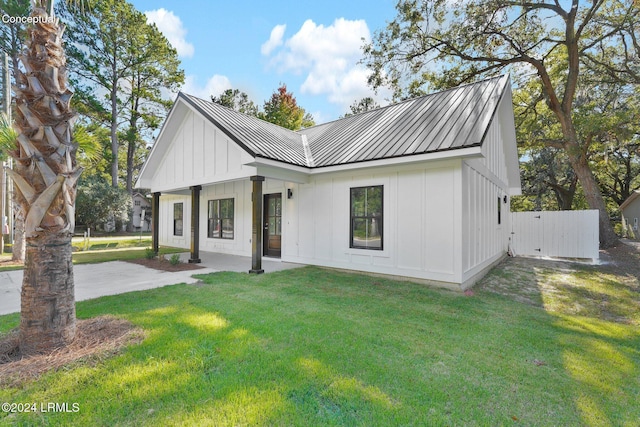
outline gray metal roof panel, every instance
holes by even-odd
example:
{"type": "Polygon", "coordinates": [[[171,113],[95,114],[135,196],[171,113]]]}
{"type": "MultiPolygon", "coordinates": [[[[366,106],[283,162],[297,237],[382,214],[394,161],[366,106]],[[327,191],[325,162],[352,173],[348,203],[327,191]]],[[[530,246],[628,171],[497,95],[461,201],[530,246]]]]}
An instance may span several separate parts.
{"type": "Polygon", "coordinates": [[[254,157],[263,157],[295,165],[311,167],[321,167],[465,148],[481,145],[509,79],[504,76],[489,79],[398,103],[295,132],[201,99],[185,94],[180,95],[254,157]],[[307,138],[303,144],[303,135],[307,138]]]}

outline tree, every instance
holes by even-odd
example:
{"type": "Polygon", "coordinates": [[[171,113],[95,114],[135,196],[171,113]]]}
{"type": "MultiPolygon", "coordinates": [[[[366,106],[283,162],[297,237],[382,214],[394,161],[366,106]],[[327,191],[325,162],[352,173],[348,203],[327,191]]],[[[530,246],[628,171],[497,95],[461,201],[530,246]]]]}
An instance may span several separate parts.
{"type": "Polygon", "coordinates": [[[142,135],[158,127],[170,104],[167,100],[163,99],[161,89],[175,90],[184,80],[184,74],[180,69],[176,51],[154,25],[147,24],[145,16],[124,0],[101,0],[91,7],[90,13],[75,17],[70,29],[70,38],[75,44],[69,48],[72,70],[80,81],[87,83],[80,92],[80,96],[92,107],[87,113],[97,119],[106,119],[110,128],[111,150],[111,178],[113,188],[118,186],[120,169],[118,155],[121,136],[125,139],[127,147],[126,185],[131,193],[136,166],[135,155],[138,147],[145,144],[142,135]],[[95,96],[96,88],[108,92],[108,97],[103,99],[95,96]]]}
{"type": "Polygon", "coordinates": [[[374,99],[370,97],[366,97],[358,101],[354,101],[349,108],[350,108],[350,112],[345,114],[343,117],[346,117],[375,109],[380,108],[380,105],[376,103],[374,99]]]}
{"type": "Polygon", "coordinates": [[[291,92],[287,92],[286,84],[282,84],[272,95],[270,99],[265,101],[264,106],[264,112],[259,112],[258,117],[264,120],[278,125],[291,130],[298,130],[304,127],[309,127],[315,124],[311,115],[305,112],[305,110],[297,105],[297,101],[291,92]]]}
{"type": "MultiPolygon", "coordinates": [[[[26,25],[21,19],[15,19],[10,22],[4,23],[0,27],[0,50],[8,55],[11,75],[15,75],[13,70],[19,68],[19,56],[23,46],[23,42],[26,38],[26,25]]],[[[12,250],[12,260],[20,262],[24,262],[25,254],[24,225],[24,219],[23,212],[19,209],[18,204],[14,204],[14,240],[12,250]]],[[[17,18],[28,17],[30,12],[30,0],[0,0],[0,14],[8,17],[17,18]]],[[[15,144],[15,138],[10,144],[15,144]]]]}
{"type": "Polygon", "coordinates": [[[112,187],[109,182],[102,177],[96,174],[85,177],[79,182],[76,202],[77,206],[77,211],[76,219],[79,224],[83,224],[90,228],[95,229],[103,227],[108,221],[113,220],[117,223],[124,222],[128,220],[132,200],[129,194],[126,190],[112,187]]]}
{"type": "Polygon", "coordinates": [[[596,0],[583,7],[575,0],[566,9],[558,2],[502,0],[474,0],[462,2],[451,9],[449,3],[437,0],[400,0],[397,6],[398,15],[385,29],[376,33],[372,42],[364,47],[365,62],[373,71],[369,81],[375,88],[387,83],[396,89],[396,96],[400,96],[405,87],[409,93],[422,91],[426,83],[436,87],[447,87],[509,70],[515,73],[515,79],[524,81],[533,80],[539,82],[540,93],[561,130],[562,139],[547,141],[547,146],[562,149],[577,176],[589,206],[600,211],[600,243],[605,248],[617,242],[603,196],[588,162],[589,142],[579,139],[574,120],[574,105],[585,53],[596,49],[598,45],[613,36],[616,30],[612,28],[604,31],[598,22],[608,16],[619,16],[617,22],[627,23],[638,19],[640,8],[630,0],[610,2],[596,0]],[[553,54],[558,55],[551,68],[547,58],[553,54]]]}
{"type": "Polygon", "coordinates": [[[212,95],[211,98],[212,102],[216,103],[244,114],[256,117],[258,114],[258,108],[253,101],[249,100],[248,95],[244,92],[242,92],[238,89],[227,89],[217,97],[212,95]]]}
{"type": "Polygon", "coordinates": [[[25,232],[27,246],[21,298],[20,349],[23,354],[43,352],[66,345],[74,339],[76,326],[71,240],[74,228],[76,185],[82,169],[76,166],[76,145],[72,138],[72,127],[75,115],[70,106],[72,91],[67,87],[66,56],[62,44],[63,29],[56,18],[47,11],[52,11],[51,5],[36,0],[30,15],[34,23],[30,26],[25,50],[21,57],[22,69],[14,67],[16,112],[14,124],[18,133],[16,149],[11,153],[16,161],[15,170],[10,172],[16,187],[16,199],[25,215],[25,232]]]}
{"type": "MultiPolygon", "coordinates": [[[[0,50],[9,55],[11,62],[11,69],[18,68],[18,58],[24,41],[26,36],[26,24],[21,20],[15,19],[9,22],[3,23],[0,27],[0,50]]],[[[30,4],[29,0],[0,0],[0,14],[3,16],[16,18],[29,16],[30,10],[30,4]]]]}

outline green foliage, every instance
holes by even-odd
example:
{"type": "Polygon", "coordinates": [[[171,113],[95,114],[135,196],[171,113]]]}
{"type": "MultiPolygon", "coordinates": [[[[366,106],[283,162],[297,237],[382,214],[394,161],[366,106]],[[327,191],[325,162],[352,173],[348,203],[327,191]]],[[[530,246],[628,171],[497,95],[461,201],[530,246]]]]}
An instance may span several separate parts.
{"type": "Polygon", "coordinates": [[[160,125],[171,104],[171,100],[163,98],[163,90],[174,91],[183,83],[184,77],[176,51],[155,25],[148,24],[145,16],[125,0],[101,0],[92,5],[87,13],[68,17],[70,21],[67,32],[71,41],[68,45],[70,69],[77,88],[77,98],[80,113],[96,122],[108,123],[109,131],[112,186],[118,182],[120,168],[119,155],[125,156],[126,183],[129,191],[146,155],[145,148],[153,133],[160,125]],[[106,92],[107,96],[95,96],[99,91],[106,92]],[[124,148],[123,154],[118,153],[122,144],[124,148]]]}
{"type": "Polygon", "coordinates": [[[78,163],[86,169],[90,168],[94,170],[98,163],[102,160],[103,156],[104,145],[101,141],[100,128],[90,127],[83,124],[77,124],[73,130],[73,138],[75,143],[78,144],[78,163]]]}
{"type": "MultiPolygon", "coordinates": [[[[3,22],[0,26],[0,52],[7,53],[9,57],[16,60],[26,38],[26,24],[18,22],[3,22]]],[[[29,0],[0,0],[0,15],[14,17],[28,17],[31,9],[29,0]]],[[[10,64],[12,68],[17,63],[11,60],[10,64]]]]}
{"type": "Polygon", "coordinates": [[[145,258],[149,260],[153,259],[157,256],[156,255],[155,251],[151,248],[147,248],[146,250],[145,248],[145,258]]]}
{"type": "Polygon", "coordinates": [[[9,122],[8,118],[4,113],[0,113],[0,161],[3,161],[8,158],[8,154],[11,150],[15,149],[15,142],[18,136],[17,132],[13,128],[9,122]]]}
{"type": "Polygon", "coordinates": [[[271,98],[264,103],[264,112],[259,112],[258,117],[264,120],[278,125],[291,130],[298,130],[304,127],[309,127],[315,124],[311,115],[305,112],[303,108],[299,107],[296,100],[291,92],[287,92],[286,84],[283,84],[273,93],[271,98]]]}
{"type": "Polygon", "coordinates": [[[93,229],[102,229],[107,221],[124,222],[128,219],[129,210],[131,209],[131,198],[128,192],[119,188],[113,188],[110,183],[100,176],[92,175],[86,177],[82,177],[79,181],[76,200],[76,223],[83,224],[93,229]]]}
{"type": "Polygon", "coordinates": [[[217,97],[212,95],[211,98],[212,102],[219,104],[245,114],[252,116],[258,116],[258,108],[254,102],[250,100],[245,92],[242,92],[238,89],[227,89],[217,97]]]}
{"type": "Polygon", "coordinates": [[[169,259],[169,263],[174,266],[175,266],[181,263],[180,256],[180,254],[173,254],[169,259]]]}
{"type": "Polygon", "coordinates": [[[370,97],[366,97],[358,101],[354,101],[350,107],[350,112],[345,113],[343,117],[346,117],[375,109],[380,108],[380,105],[376,103],[374,99],[370,97]]]}

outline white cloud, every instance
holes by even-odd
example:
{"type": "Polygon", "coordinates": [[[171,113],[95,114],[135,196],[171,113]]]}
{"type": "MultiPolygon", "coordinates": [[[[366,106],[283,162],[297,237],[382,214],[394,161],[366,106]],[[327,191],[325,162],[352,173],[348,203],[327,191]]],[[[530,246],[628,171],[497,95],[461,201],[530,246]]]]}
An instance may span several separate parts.
{"type": "Polygon", "coordinates": [[[144,12],[147,18],[147,22],[151,23],[155,23],[158,28],[164,35],[175,49],[180,57],[192,57],[194,53],[194,46],[190,43],[186,41],[187,30],[183,26],[181,19],[172,12],[162,8],[144,12]]]}
{"type": "Polygon", "coordinates": [[[290,72],[307,75],[300,89],[303,94],[318,95],[326,95],[329,101],[340,106],[346,110],[353,102],[368,96],[374,97],[380,104],[384,103],[380,96],[375,96],[367,84],[368,69],[358,63],[362,56],[361,48],[364,43],[370,41],[370,32],[365,20],[347,20],[339,17],[330,26],[318,25],[311,20],[307,20],[296,34],[282,43],[282,36],[277,33],[278,27],[273,28],[269,41],[263,45],[263,55],[268,56],[270,65],[274,67],[281,73],[290,72]],[[280,40],[279,44],[275,46],[274,40],[280,40]]]}
{"type": "Polygon", "coordinates": [[[207,100],[210,100],[211,95],[216,96],[220,95],[225,90],[232,88],[230,80],[226,76],[218,75],[216,74],[209,78],[205,85],[203,86],[198,83],[195,76],[189,75],[185,77],[185,82],[181,90],[185,93],[207,100]]]}
{"type": "Polygon", "coordinates": [[[276,25],[271,32],[269,40],[261,46],[261,53],[264,55],[268,55],[276,48],[283,44],[283,36],[286,29],[286,25],[276,25]]]}

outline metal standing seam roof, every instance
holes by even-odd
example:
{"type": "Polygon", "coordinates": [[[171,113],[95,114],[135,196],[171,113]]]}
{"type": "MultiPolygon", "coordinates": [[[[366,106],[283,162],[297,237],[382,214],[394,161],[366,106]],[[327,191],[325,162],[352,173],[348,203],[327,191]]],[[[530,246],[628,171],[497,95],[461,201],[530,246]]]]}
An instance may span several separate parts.
{"type": "Polygon", "coordinates": [[[452,150],[463,148],[481,146],[485,135],[508,83],[508,76],[502,76],[428,95],[380,108],[295,132],[216,104],[183,93],[179,95],[254,157],[261,157],[305,167],[321,167],[452,150]]]}

